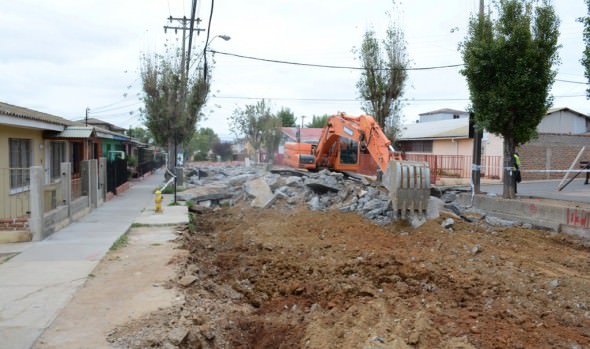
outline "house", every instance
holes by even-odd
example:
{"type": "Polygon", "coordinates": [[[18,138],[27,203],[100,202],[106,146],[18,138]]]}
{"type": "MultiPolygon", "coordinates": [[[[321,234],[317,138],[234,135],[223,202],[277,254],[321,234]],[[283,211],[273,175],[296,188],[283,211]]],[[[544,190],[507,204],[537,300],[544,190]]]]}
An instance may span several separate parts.
{"type": "Polygon", "coordinates": [[[580,154],[579,161],[590,161],[590,116],[566,107],[550,109],[537,128],[538,137],[517,148],[521,158],[522,176],[524,180],[555,179],[560,179],[564,177],[564,173],[558,172],[549,172],[553,170],[567,170],[573,165],[575,169],[579,169],[579,165],[573,162],[580,154]],[[581,148],[586,147],[585,151],[580,155],[581,148]],[[536,170],[539,172],[525,172],[528,170],[536,170]]]}
{"type": "Polygon", "coordinates": [[[445,108],[419,114],[419,123],[455,119],[469,119],[469,112],[447,108],[445,108]]]}
{"type": "MultiPolygon", "coordinates": [[[[125,188],[128,179],[127,162],[115,168],[104,157],[103,145],[111,145],[105,149],[125,149],[125,145],[131,141],[130,137],[96,126],[79,124],[60,117],[0,102],[0,153],[4,154],[0,159],[0,242],[42,239],[72,220],[82,216],[101,204],[107,197],[107,188],[114,193],[125,188]]],[[[152,161],[143,169],[147,172],[157,165],[152,161]]],[[[145,150],[148,155],[153,155],[153,151],[145,150]]]]}
{"type": "MultiPolygon", "coordinates": [[[[64,142],[49,140],[44,137],[45,132],[61,132],[74,123],[56,116],[9,104],[0,102],[0,155],[0,209],[0,231],[12,231],[12,233],[6,233],[0,232],[0,241],[15,241],[27,240],[27,234],[22,232],[28,227],[28,214],[31,209],[29,197],[30,175],[29,167],[34,166],[42,167],[45,174],[45,183],[49,184],[60,176],[60,163],[67,159],[68,144],[64,142]]],[[[54,195],[51,199],[56,199],[54,195]]]]}
{"type": "Polygon", "coordinates": [[[575,135],[584,134],[590,132],[590,116],[584,114],[571,109],[563,107],[564,108],[551,108],[536,129],[539,134],[566,134],[575,135]]]}
{"type": "MultiPolygon", "coordinates": [[[[470,178],[473,148],[473,140],[469,136],[469,122],[468,113],[451,109],[441,109],[421,114],[418,123],[403,126],[397,142],[405,153],[407,159],[430,162],[432,174],[440,177],[431,179],[434,181],[446,176],[464,178],[470,178]]],[[[518,147],[522,162],[523,176],[524,180],[558,178],[564,174],[540,173],[526,172],[526,170],[563,170],[568,168],[583,145],[590,145],[588,132],[590,123],[588,115],[567,108],[550,109],[537,128],[538,138],[518,147]]],[[[484,131],[482,142],[482,178],[501,179],[503,172],[503,138],[484,131]]],[[[590,161],[590,148],[583,157],[590,161]]]]}

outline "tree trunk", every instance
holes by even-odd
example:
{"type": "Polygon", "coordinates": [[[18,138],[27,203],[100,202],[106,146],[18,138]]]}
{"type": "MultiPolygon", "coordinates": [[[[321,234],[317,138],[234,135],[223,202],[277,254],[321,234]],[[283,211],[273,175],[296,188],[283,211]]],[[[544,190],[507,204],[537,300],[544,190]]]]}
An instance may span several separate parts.
{"type": "Polygon", "coordinates": [[[504,163],[503,180],[503,198],[509,199],[513,199],[516,197],[515,192],[515,171],[512,170],[514,149],[515,151],[514,140],[510,137],[504,137],[504,144],[503,148],[504,158],[503,165],[504,163]]]}
{"type": "Polygon", "coordinates": [[[167,168],[173,173],[175,166],[176,162],[175,145],[174,137],[170,136],[169,138],[168,136],[168,164],[167,168]]]}

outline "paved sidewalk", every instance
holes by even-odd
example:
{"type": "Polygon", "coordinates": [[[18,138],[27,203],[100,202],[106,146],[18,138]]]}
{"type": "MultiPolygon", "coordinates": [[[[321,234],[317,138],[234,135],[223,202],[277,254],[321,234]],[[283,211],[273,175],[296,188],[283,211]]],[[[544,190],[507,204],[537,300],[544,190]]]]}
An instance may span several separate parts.
{"type": "Polygon", "coordinates": [[[102,205],[80,220],[71,224],[42,241],[29,243],[22,248],[22,252],[0,266],[0,348],[5,349],[28,349],[61,311],[116,240],[125,233],[138,216],[153,212],[154,188],[163,182],[163,172],[159,171],[141,181],[133,183],[129,190],[102,205]]]}

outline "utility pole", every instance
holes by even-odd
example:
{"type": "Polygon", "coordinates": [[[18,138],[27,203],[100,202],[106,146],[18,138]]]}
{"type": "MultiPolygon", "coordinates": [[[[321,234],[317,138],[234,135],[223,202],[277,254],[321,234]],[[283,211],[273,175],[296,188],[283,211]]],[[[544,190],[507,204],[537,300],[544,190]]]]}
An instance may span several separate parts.
{"type": "MultiPolygon", "coordinates": [[[[472,177],[473,189],[474,193],[480,193],[481,175],[481,145],[482,139],[483,129],[479,129],[477,124],[475,122],[475,116],[470,112],[469,118],[470,128],[473,127],[473,156],[472,173],[472,177]]],[[[483,26],[484,14],[484,0],[480,0],[479,9],[479,17],[480,25],[483,26]]]]}
{"type": "Polygon", "coordinates": [[[90,110],[88,106],[86,109],[85,118],[85,126],[88,126],[88,121],[87,123],[88,119],[89,111],[90,110]]]}
{"type": "MultiPolygon", "coordinates": [[[[169,149],[168,153],[171,153],[170,148],[173,148],[174,166],[174,173],[175,177],[174,182],[174,201],[176,204],[177,194],[177,180],[179,175],[178,136],[178,120],[176,120],[179,113],[183,113],[186,107],[186,89],[188,69],[191,60],[187,60],[186,47],[186,31],[191,32],[195,30],[198,32],[205,30],[198,28],[199,19],[188,19],[184,16],[180,18],[170,16],[168,19],[171,24],[174,21],[178,21],[181,26],[164,26],[165,34],[168,29],[174,29],[175,33],[178,33],[178,29],[182,31],[182,44],[181,69],[181,75],[180,100],[177,102],[180,108],[176,108],[176,111],[173,116],[173,144],[168,144],[169,149]],[[194,30],[194,22],[197,22],[197,28],[194,30]]],[[[192,35],[191,36],[190,40],[192,45],[192,35]]],[[[180,150],[182,153],[182,144],[180,150]]],[[[182,184],[182,177],[181,179],[181,186],[182,184]]]]}

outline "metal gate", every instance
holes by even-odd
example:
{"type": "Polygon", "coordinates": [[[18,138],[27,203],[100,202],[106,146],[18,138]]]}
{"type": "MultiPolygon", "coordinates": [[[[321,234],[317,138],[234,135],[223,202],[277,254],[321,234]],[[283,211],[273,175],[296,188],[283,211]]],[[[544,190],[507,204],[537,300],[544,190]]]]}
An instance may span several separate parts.
{"type": "Polygon", "coordinates": [[[116,159],[107,161],[107,191],[115,194],[116,190],[115,189],[127,181],[129,175],[127,167],[127,161],[123,159],[118,158],[116,159]]]}

